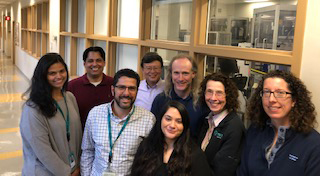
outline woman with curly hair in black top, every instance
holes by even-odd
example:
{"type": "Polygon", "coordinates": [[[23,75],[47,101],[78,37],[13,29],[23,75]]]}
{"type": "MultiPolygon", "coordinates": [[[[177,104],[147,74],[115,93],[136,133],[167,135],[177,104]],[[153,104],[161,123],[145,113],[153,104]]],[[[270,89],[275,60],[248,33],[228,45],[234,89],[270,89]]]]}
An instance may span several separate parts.
{"type": "Polygon", "coordinates": [[[212,171],[217,176],[234,176],[240,161],[245,135],[245,128],[237,113],[239,105],[238,98],[238,89],[232,80],[220,73],[215,73],[205,77],[201,84],[201,90],[199,94],[199,105],[208,107],[211,111],[205,120],[201,128],[198,138],[198,143],[205,154],[212,171]]]}
{"type": "Polygon", "coordinates": [[[250,101],[248,108],[248,116],[252,124],[248,130],[246,144],[242,158],[240,167],[237,172],[237,175],[298,175],[296,176],[305,175],[311,176],[319,175],[320,171],[320,136],[318,132],[313,129],[316,117],[315,108],[311,100],[310,92],[306,88],[302,81],[290,73],[281,71],[274,71],[264,75],[250,101]]]}
{"type": "Polygon", "coordinates": [[[143,140],[140,145],[135,156],[131,171],[131,176],[137,176],[144,175],[142,176],[167,175],[181,176],[196,175],[211,175],[209,166],[204,155],[199,147],[190,140],[189,117],[186,108],[180,103],[176,101],[170,101],[165,107],[160,119],[157,120],[148,137],[143,140]]]}

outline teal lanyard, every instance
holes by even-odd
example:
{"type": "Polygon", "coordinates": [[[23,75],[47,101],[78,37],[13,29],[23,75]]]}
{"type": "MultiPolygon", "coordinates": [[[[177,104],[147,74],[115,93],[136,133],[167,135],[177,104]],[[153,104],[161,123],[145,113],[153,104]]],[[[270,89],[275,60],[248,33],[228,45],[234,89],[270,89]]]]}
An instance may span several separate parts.
{"type": "Polygon", "coordinates": [[[112,137],[111,126],[110,111],[108,111],[108,124],[109,140],[109,144],[110,148],[109,155],[109,163],[112,163],[112,159],[113,155],[112,150],[114,145],[118,139],[128,123],[130,119],[130,118],[134,112],[135,108],[135,107],[134,105],[132,113],[130,113],[123,125],[119,133],[118,134],[118,135],[114,142],[112,144],[112,137]]]}
{"type": "Polygon", "coordinates": [[[67,111],[67,116],[66,118],[61,108],[58,103],[54,100],[54,102],[57,108],[62,115],[65,120],[66,124],[67,137],[68,143],[70,140],[70,120],[68,107],[66,99],[64,95],[63,96],[67,111]]]}

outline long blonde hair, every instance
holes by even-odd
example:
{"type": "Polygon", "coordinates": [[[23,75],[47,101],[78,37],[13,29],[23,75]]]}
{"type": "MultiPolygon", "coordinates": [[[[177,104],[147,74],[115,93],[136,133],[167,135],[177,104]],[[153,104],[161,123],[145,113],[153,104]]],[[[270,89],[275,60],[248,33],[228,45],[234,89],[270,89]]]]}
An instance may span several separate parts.
{"type": "Polygon", "coordinates": [[[189,60],[192,65],[192,67],[191,71],[194,72],[195,76],[192,80],[191,87],[191,93],[193,100],[193,106],[195,107],[197,102],[198,96],[198,86],[199,88],[198,81],[198,68],[196,63],[191,56],[183,54],[181,54],[172,58],[172,59],[169,64],[167,74],[165,80],[165,90],[164,88],[165,95],[171,98],[171,94],[170,94],[173,88],[172,75],[172,65],[175,60],[185,58],[189,60]]]}

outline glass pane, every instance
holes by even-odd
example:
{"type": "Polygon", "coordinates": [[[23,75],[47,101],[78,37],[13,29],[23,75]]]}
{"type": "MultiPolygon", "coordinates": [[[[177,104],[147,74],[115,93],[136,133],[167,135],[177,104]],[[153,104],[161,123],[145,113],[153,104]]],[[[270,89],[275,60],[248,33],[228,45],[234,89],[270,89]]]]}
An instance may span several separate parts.
{"type": "Polygon", "coordinates": [[[81,33],[85,33],[86,31],[86,0],[78,0],[78,32],[81,33]]]}
{"type": "Polygon", "coordinates": [[[95,0],[94,11],[94,34],[105,35],[107,35],[108,13],[108,0],[95,0]]]}
{"type": "Polygon", "coordinates": [[[32,54],[36,54],[37,44],[37,36],[35,32],[32,32],[32,54]]]}
{"type": "Polygon", "coordinates": [[[156,48],[150,48],[151,53],[152,52],[156,52],[162,57],[163,61],[163,65],[164,65],[161,77],[163,80],[165,76],[166,76],[168,68],[170,62],[173,57],[178,55],[181,54],[188,54],[188,52],[182,51],[169,50],[156,48]]]}
{"type": "Polygon", "coordinates": [[[37,20],[36,25],[37,23],[37,29],[40,30],[42,29],[42,4],[38,4],[37,7],[37,14],[36,12],[37,16],[37,20]]]}
{"type": "Polygon", "coordinates": [[[151,35],[151,39],[158,40],[168,40],[173,41],[190,42],[191,27],[192,13],[192,0],[152,0],[152,14],[151,35]]]}
{"type": "Polygon", "coordinates": [[[70,53],[71,47],[70,49],[71,44],[70,41],[71,43],[70,37],[65,37],[65,56],[63,56],[66,63],[68,67],[68,68],[70,72],[70,65],[71,67],[70,62],[70,53]]]}
{"type": "Polygon", "coordinates": [[[77,40],[77,75],[80,76],[84,74],[85,72],[84,66],[83,63],[83,53],[85,49],[85,40],[87,39],[79,38],[77,40]]]}
{"type": "Polygon", "coordinates": [[[139,18],[140,12],[140,0],[119,0],[119,5],[118,10],[119,8],[118,17],[118,36],[122,37],[131,38],[138,38],[139,36],[139,18]]]}
{"type": "Polygon", "coordinates": [[[105,50],[106,50],[106,41],[96,40],[94,40],[94,46],[99,46],[105,50]]]}
{"type": "Polygon", "coordinates": [[[138,65],[138,47],[134,45],[122,44],[117,44],[117,71],[124,68],[129,68],[135,71],[137,71],[138,65]]]}
{"type": "Polygon", "coordinates": [[[66,19],[65,23],[66,29],[63,29],[67,32],[71,32],[71,0],[66,0],[66,19]]]}
{"type": "Polygon", "coordinates": [[[207,44],[248,47],[277,50],[284,50],[291,51],[293,47],[293,38],[295,25],[297,0],[270,0],[266,1],[256,0],[245,0],[240,2],[232,0],[224,1],[226,0],[209,0],[209,11],[207,31],[207,44]]]}

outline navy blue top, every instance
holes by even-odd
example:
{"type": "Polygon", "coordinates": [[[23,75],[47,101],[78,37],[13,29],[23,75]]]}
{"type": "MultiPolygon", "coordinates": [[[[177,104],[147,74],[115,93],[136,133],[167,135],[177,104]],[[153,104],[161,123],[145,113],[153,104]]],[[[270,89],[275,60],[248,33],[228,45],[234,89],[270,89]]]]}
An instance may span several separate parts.
{"type": "Polygon", "coordinates": [[[247,132],[246,144],[242,156],[240,166],[237,171],[237,176],[263,176],[267,175],[274,176],[282,176],[286,175],[295,176],[318,176],[320,173],[320,134],[313,129],[310,133],[307,134],[299,133],[290,128],[285,131],[285,140],[283,144],[276,153],[274,159],[269,166],[266,156],[266,149],[273,141],[274,135],[275,135],[273,127],[267,125],[262,129],[258,127],[251,125],[247,132]]]}
{"type": "Polygon", "coordinates": [[[166,96],[164,92],[161,93],[157,95],[152,104],[151,112],[155,115],[157,119],[158,119],[162,118],[158,116],[160,116],[164,106],[167,102],[171,100],[175,100],[183,104],[186,108],[188,112],[190,119],[190,129],[191,135],[192,137],[196,137],[199,131],[203,121],[208,114],[209,114],[210,110],[207,106],[200,106],[198,105],[194,107],[193,104],[193,98],[190,94],[187,98],[184,99],[180,98],[173,90],[170,92],[171,98],[167,96],[166,96]]]}

